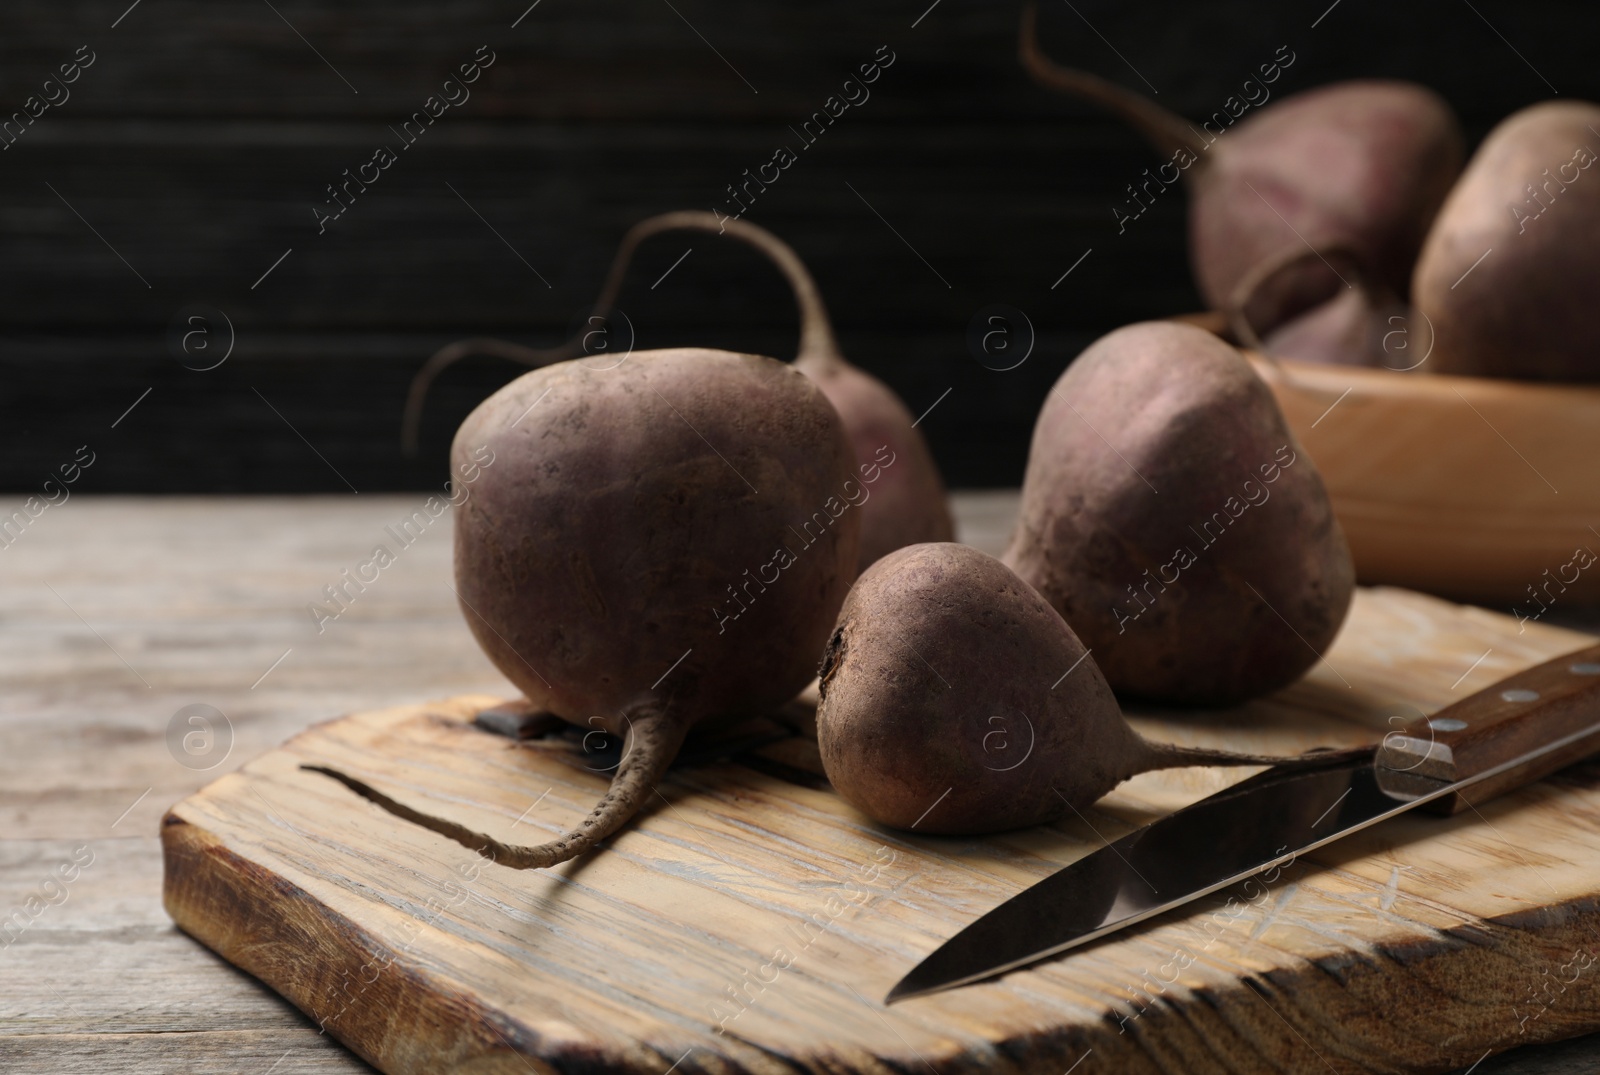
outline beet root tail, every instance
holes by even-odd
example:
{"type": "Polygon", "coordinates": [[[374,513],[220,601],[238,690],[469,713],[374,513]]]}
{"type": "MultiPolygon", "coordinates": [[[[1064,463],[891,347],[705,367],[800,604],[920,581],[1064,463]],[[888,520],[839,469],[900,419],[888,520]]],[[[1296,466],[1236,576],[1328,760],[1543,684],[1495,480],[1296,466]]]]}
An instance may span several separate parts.
{"type": "Polygon", "coordinates": [[[531,846],[508,844],[461,824],[417,810],[340,771],[324,766],[304,765],[300,768],[326,775],[393,814],[453,840],[501,865],[517,869],[543,868],[556,865],[582,855],[624,826],[635,815],[664,775],[682,745],[687,729],[682,721],[657,709],[631,716],[621,760],[606,793],[587,817],[569,832],[549,842],[531,846]]]}

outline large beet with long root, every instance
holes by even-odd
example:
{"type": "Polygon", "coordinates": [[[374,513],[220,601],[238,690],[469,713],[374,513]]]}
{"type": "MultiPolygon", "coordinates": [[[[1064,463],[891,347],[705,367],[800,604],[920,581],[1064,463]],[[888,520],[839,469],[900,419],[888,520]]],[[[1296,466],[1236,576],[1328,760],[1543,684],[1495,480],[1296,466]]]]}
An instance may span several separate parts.
{"type": "Polygon", "coordinates": [[[703,349],[638,352],[608,371],[569,361],[525,374],[484,401],[462,424],[452,447],[452,469],[469,464],[485,446],[493,453],[456,520],[455,571],[462,611],[483,651],[535,706],[589,730],[598,727],[623,739],[623,755],[606,796],[577,828],[544,845],[515,847],[411,808],[344,774],[326,771],[386,808],[518,868],[550,866],[581,854],[626,823],[659,782],[692,727],[762,712],[790,699],[808,682],[856,571],[863,487],[840,418],[814,382],[774,359],[703,349]]]}

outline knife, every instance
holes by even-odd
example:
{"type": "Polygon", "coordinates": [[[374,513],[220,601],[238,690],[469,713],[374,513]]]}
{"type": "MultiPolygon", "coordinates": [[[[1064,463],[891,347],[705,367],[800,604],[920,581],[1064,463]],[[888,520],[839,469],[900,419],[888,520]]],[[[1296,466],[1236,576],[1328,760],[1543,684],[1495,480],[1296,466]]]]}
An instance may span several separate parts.
{"type": "Polygon", "coordinates": [[[1127,834],[1037,882],[979,918],[926,957],[888,993],[886,1003],[982,981],[1044,960],[1294,860],[1296,856],[1415,808],[1446,815],[1460,812],[1600,751],[1600,645],[1593,645],[1528,669],[1385,736],[1371,754],[1309,769],[1270,769],[1127,834]]]}

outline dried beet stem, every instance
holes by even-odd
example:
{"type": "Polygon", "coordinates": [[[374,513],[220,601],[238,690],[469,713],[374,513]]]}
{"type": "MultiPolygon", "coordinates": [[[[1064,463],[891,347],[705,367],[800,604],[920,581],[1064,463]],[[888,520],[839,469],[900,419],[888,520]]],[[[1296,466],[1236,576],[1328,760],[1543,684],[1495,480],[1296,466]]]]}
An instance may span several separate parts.
{"type": "Polygon", "coordinates": [[[1183,150],[1196,156],[1195,171],[1203,169],[1208,158],[1204,153],[1207,144],[1187,120],[1143,96],[1093,74],[1059,65],[1041,51],[1037,37],[1037,3],[1030,2],[1023,9],[1019,30],[1018,54],[1022,65],[1035,82],[1044,87],[1088,101],[1118,116],[1137,130],[1161,153],[1171,155],[1183,150]]]}
{"type": "Polygon", "coordinates": [[[1249,308],[1264,288],[1276,277],[1312,260],[1320,260],[1364,295],[1374,308],[1399,303],[1394,291],[1370,272],[1353,248],[1345,244],[1334,244],[1318,247],[1293,244],[1283,247],[1278,253],[1262,259],[1240,278],[1224,307],[1228,328],[1239,346],[1255,351],[1268,358],[1261,335],[1278,326],[1270,325],[1258,330],[1251,318],[1249,308]]]}
{"type": "Polygon", "coordinates": [[[556,865],[586,853],[629,821],[663,777],[686,737],[687,724],[669,713],[653,707],[632,714],[620,762],[607,791],[590,814],[571,831],[547,843],[531,846],[507,844],[454,821],[423,813],[334,768],[302,764],[302,769],[327,775],[396,816],[450,838],[502,865],[517,869],[543,868],[556,865]]]}
{"type": "Polygon", "coordinates": [[[577,357],[580,334],[568,341],[553,348],[539,349],[490,337],[474,337],[453,342],[441,348],[432,355],[414,377],[409,387],[402,422],[402,448],[407,457],[418,454],[420,422],[428,391],[439,374],[462,359],[479,355],[502,358],[535,368],[577,357]]]}
{"type": "MultiPolygon", "coordinates": [[[[668,231],[687,230],[729,235],[760,251],[777,268],[791,288],[800,316],[800,339],[795,361],[812,369],[844,365],[826,308],[813,277],[792,248],[767,230],[734,218],[724,218],[708,211],[686,210],[665,213],[640,221],[628,231],[621,242],[587,321],[612,313],[638,248],[646,239],[668,231]]],[[[541,349],[492,338],[472,338],[450,343],[433,354],[411,381],[402,422],[402,447],[407,456],[417,455],[422,412],[431,384],[444,370],[465,358],[481,355],[503,358],[535,369],[581,356],[585,329],[580,329],[572,338],[554,347],[541,349]]]]}
{"type": "Polygon", "coordinates": [[[1138,772],[1192,766],[1228,766],[1267,765],[1289,770],[1320,767],[1370,757],[1376,748],[1371,744],[1344,748],[1317,748],[1301,754],[1288,756],[1262,755],[1193,747],[1145,740],[1146,756],[1139,764],[1138,772]]]}
{"type": "Polygon", "coordinates": [[[623,238],[594,309],[595,314],[603,316],[611,311],[624,283],[636,250],[646,239],[670,231],[699,231],[732,237],[761,252],[777,268],[791,288],[800,316],[800,340],[795,361],[840,362],[840,352],[826,308],[814,279],[800,258],[789,245],[767,230],[739,219],[700,210],[679,210],[665,213],[640,221],[623,238]]]}
{"type": "Polygon", "coordinates": [[[859,566],[863,569],[893,550],[913,543],[950,540],[955,535],[942,481],[931,453],[903,401],[886,385],[842,357],[825,305],[810,273],[794,250],[771,232],[745,221],[704,211],[688,210],[665,213],[640,222],[625,236],[596,308],[609,314],[636,249],[647,238],[668,231],[696,231],[724,235],[751,246],[767,257],[789,284],[799,312],[800,338],[793,367],[817,384],[841,416],[860,464],[875,458],[886,467],[897,460],[892,476],[876,488],[869,506],[864,506],[859,566]]]}

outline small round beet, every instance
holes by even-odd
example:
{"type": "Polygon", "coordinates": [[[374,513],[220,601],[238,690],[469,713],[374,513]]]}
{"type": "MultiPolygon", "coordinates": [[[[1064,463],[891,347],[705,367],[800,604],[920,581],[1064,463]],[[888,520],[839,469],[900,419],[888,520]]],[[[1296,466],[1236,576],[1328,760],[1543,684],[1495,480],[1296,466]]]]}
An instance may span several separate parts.
{"type": "MultiPolygon", "coordinates": [[[[1128,777],[1147,770],[1202,764],[1247,765],[1299,760],[1186,748],[1146,741],[1129,727],[1103,674],[1065,620],[1041,595],[996,559],[959,544],[924,544],[903,549],[880,560],[858,579],[846,599],[822,660],[817,728],[824,769],[837,792],[868,815],[887,825],[933,834],[987,833],[1040,824],[1086,807],[1128,777]]],[[[1336,755],[1315,752],[1300,758],[1321,763],[1336,755]]]]}

